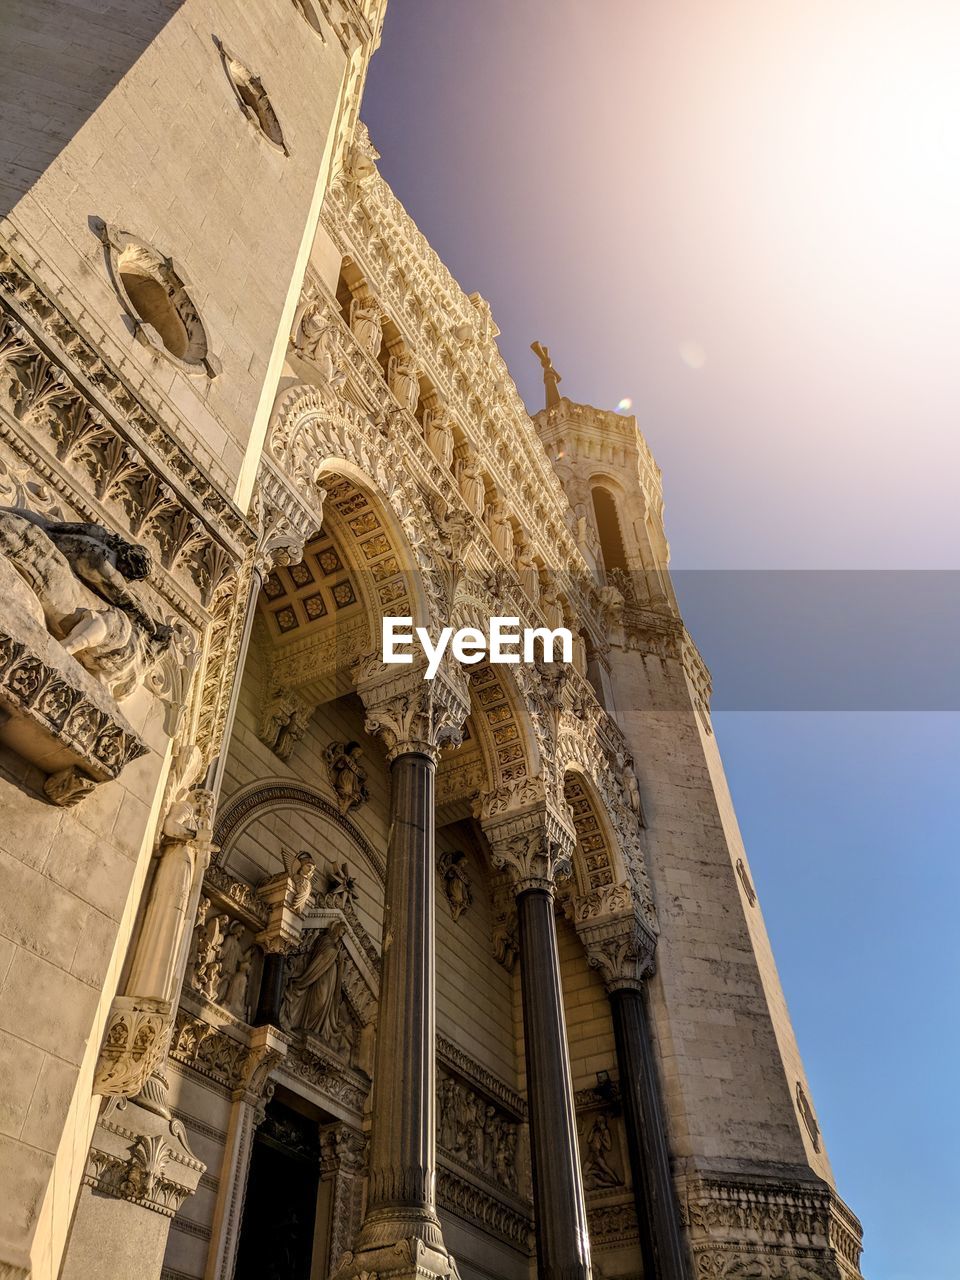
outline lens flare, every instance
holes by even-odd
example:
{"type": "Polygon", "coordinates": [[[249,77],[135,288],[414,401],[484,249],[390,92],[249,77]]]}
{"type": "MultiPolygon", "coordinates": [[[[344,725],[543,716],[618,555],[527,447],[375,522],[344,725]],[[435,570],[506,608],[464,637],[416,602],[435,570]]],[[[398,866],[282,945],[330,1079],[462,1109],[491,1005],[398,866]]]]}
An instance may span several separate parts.
{"type": "Polygon", "coordinates": [[[622,413],[629,413],[633,407],[633,403],[632,399],[628,397],[623,397],[618,403],[616,407],[616,411],[622,413]]]}
{"type": "Polygon", "coordinates": [[[684,364],[694,370],[702,369],[706,361],[706,354],[702,345],[694,339],[685,339],[679,345],[678,349],[680,357],[684,364]]]}

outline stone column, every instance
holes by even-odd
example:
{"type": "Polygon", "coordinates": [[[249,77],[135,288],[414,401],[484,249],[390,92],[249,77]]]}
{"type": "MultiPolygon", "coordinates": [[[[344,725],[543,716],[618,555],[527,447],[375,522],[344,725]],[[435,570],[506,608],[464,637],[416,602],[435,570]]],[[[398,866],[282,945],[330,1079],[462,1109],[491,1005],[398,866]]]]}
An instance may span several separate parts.
{"type": "Polygon", "coordinates": [[[211,1243],[203,1280],[231,1280],[234,1273],[255,1132],[263,1120],[274,1089],[268,1074],[287,1051],[287,1043],[272,1026],[262,1026],[252,1032],[249,1052],[244,1064],[245,1080],[234,1092],[212,1227],[211,1243]]]}
{"type": "Polygon", "coordinates": [[[610,1000],[622,1101],[645,1275],[661,1280],[687,1280],[689,1271],[681,1233],[644,985],[645,978],[652,970],[656,938],[634,904],[629,884],[603,889],[576,902],[577,929],[591,965],[601,971],[610,1000]]]}
{"type": "Polygon", "coordinates": [[[494,863],[509,872],[516,896],[527,1083],[539,1280],[589,1280],[592,1274],[584,1192],[580,1164],[572,1080],[563,1006],[554,909],[555,884],[558,876],[570,873],[571,834],[541,806],[530,813],[485,825],[494,863]]]}
{"type": "Polygon", "coordinates": [[[434,783],[440,741],[459,734],[469,707],[465,682],[425,681],[419,670],[404,678],[383,680],[359,690],[367,708],[366,731],[385,738],[390,766],[391,792],[380,993],[374,1066],[367,1211],[357,1242],[337,1277],[387,1272],[397,1280],[456,1276],[456,1266],[445,1247],[435,1205],[436,1141],[434,847],[434,783]]]}

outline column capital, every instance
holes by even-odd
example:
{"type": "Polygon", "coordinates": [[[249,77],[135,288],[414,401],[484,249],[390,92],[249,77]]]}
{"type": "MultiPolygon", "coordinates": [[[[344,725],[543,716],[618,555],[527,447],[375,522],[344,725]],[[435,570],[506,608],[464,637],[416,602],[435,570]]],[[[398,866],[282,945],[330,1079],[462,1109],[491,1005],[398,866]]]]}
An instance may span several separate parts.
{"type": "Polygon", "coordinates": [[[657,936],[643,917],[642,910],[629,883],[625,881],[618,884],[606,886],[574,899],[573,906],[574,923],[585,949],[589,964],[600,971],[608,992],[627,989],[640,990],[645,978],[653,972],[657,936]]]}
{"type": "Polygon", "coordinates": [[[510,811],[482,822],[494,865],[507,872],[515,895],[531,889],[541,889],[553,894],[559,881],[572,875],[572,858],[575,847],[575,833],[542,799],[520,810],[510,811]]]}
{"type": "Polygon", "coordinates": [[[423,665],[395,675],[396,668],[387,666],[375,655],[361,660],[357,672],[357,690],[366,710],[365,729],[370,735],[382,737],[387,748],[387,759],[391,761],[401,755],[416,753],[425,755],[437,762],[442,744],[459,745],[470,706],[467,679],[459,668],[442,669],[433,679],[425,679],[423,665]]]}

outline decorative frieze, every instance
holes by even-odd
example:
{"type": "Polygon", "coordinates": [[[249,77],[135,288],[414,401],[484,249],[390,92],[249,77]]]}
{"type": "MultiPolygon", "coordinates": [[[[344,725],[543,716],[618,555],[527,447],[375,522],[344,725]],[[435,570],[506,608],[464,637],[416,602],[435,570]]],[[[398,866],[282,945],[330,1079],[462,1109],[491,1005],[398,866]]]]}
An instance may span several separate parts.
{"type": "Polygon", "coordinates": [[[687,1180],[681,1202],[682,1217],[689,1234],[697,1280],[725,1280],[748,1275],[767,1280],[859,1280],[861,1229],[858,1221],[826,1183],[800,1184],[787,1181],[705,1177],[687,1180]]]}

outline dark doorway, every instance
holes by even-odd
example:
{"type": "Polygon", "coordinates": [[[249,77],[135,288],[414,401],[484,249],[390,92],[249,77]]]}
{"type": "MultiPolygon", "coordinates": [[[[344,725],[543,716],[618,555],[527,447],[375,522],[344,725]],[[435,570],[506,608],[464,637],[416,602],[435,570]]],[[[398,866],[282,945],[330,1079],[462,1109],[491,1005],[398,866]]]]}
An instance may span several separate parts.
{"type": "Polygon", "coordinates": [[[240,1235],[235,1280],[310,1280],[311,1275],[316,1219],[320,1154],[317,1122],[275,1099],[268,1106],[265,1118],[256,1131],[240,1235]]]}

